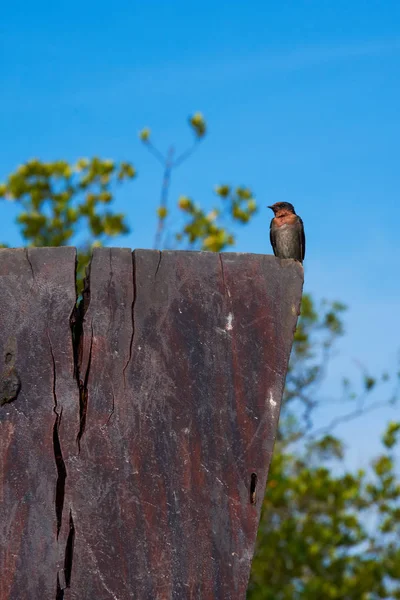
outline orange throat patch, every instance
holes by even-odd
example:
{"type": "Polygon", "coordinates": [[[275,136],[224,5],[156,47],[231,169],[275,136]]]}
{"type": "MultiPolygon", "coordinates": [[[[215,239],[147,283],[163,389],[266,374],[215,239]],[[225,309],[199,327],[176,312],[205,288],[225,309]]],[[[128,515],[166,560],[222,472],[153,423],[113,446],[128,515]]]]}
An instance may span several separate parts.
{"type": "Polygon", "coordinates": [[[297,221],[297,215],[293,213],[284,210],[278,212],[274,220],[277,227],[281,227],[282,225],[289,224],[295,224],[297,221]]]}

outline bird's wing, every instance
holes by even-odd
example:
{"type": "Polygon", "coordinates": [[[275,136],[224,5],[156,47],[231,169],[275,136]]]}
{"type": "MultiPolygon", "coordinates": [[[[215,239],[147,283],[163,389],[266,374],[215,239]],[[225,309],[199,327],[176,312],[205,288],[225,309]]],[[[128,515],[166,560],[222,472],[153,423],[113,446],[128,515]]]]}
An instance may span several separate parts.
{"type": "Polygon", "coordinates": [[[275,235],[275,232],[273,228],[273,220],[272,218],[270,225],[270,241],[274,254],[276,255],[275,235]]]}
{"type": "Polygon", "coordinates": [[[305,238],[304,227],[302,219],[298,216],[299,224],[299,229],[300,247],[301,259],[303,262],[305,255],[305,251],[306,245],[305,238]]]}

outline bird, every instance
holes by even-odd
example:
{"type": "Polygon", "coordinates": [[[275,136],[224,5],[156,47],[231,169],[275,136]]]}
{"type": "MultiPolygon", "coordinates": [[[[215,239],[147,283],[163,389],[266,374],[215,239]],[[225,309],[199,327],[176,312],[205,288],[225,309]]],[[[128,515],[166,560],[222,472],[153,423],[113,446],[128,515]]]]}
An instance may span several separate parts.
{"type": "Polygon", "coordinates": [[[270,225],[270,240],[275,256],[281,258],[289,258],[294,259],[302,263],[305,256],[305,238],[303,221],[296,213],[293,205],[288,202],[279,202],[267,207],[273,210],[274,216],[270,225]]]}

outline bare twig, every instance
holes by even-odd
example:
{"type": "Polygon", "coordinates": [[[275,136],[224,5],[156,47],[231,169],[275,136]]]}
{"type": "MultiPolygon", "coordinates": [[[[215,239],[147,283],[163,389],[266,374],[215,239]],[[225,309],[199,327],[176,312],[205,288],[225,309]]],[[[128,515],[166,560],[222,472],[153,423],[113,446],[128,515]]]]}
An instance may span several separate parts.
{"type": "Polygon", "coordinates": [[[196,138],[196,139],[192,147],[191,147],[185,151],[177,158],[173,164],[173,168],[175,168],[179,166],[193,154],[197,148],[202,138],[196,138]]]}
{"type": "Polygon", "coordinates": [[[396,399],[394,400],[392,399],[385,402],[378,401],[366,407],[363,406],[363,403],[360,403],[358,408],[351,412],[345,415],[339,416],[333,419],[327,426],[319,428],[314,431],[308,435],[306,435],[306,439],[313,440],[319,435],[329,433],[340,424],[348,422],[384,406],[392,406],[396,403],[396,399]]]}
{"type": "Polygon", "coordinates": [[[172,170],[178,167],[194,153],[203,137],[203,135],[196,137],[194,144],[181,154],[175,161],[173,160],[174,152],[174,148],[170,147],[166,157],[149,141],[149,130],[143,130],[141,137],[146,146],[149,151],[157,160],[163,166],[164,170],[159,208],[159,215],[157,228],[154,241],[154,249],[161,249],[162,240],[165,229],[165,220],[168,208],[168,200],[172,170]]]}
{"type": "MultiPolygon", "coordinates": [[[[174,148],[171,146],[168,152],[167,157],[164,163],[164,172],[161,191],[160,203],[159,208],[167,210],[169,190],[170,186],[171,172],[174,166],[173,159],[174,152],[174,148]]],[[[154,249],[161,249],[162,236],[163,236],[165,220],[165,215],[160,214],[158,219],[158,223],[157,230],[155,235],[154,244],[154,249]]]]}
{"type": "Polygon", "coordinates": [[[159,150],[148,140],[146,142],[146,146],[151,154],[164,166],[165,166],[167,160],[159,150]]]}

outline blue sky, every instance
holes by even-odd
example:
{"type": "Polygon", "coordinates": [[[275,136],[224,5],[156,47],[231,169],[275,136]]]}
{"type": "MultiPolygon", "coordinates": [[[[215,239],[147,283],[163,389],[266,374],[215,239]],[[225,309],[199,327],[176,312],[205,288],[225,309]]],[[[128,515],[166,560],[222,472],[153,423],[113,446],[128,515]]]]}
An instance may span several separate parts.
{"type": "MultiPolygon", "coordinates": [[[[196,155],[175,173],[171,191],[172,202],[184,193],[205,205],[213,205],[213,186],[218,183],[246,184],[253,189],[262,208],[252,224],[238,230],[237,251],[270,253],[268,230],[271,213],[265,206],[276,201],[291,201],[305,222],[307,238],[306,279],[305,289],[320,297],[343,300],[350,308],[346,318],[347,335],[330,370],[325,393],[335,392],[340,375],[358,377],[357,360],[373,373],[396,366],[400,326],[398,260],[400,253],[399,153],[400,59],[400,2],[321,0],[231,2],[141,1],[59,3],[40,1],[36,3],[14,2],[3,6],[0,27],[0,136],[0,181],[22,161],[35,156],[45,160],[95,155],[132,160],[140,176],[117,197],[117,206],[128,213],[133,232],[117,244],[151,248],[161,179],[160,167],[137,140],[137,130],[149,125],[156,146],[165,151],[172,142],[179,152],[192,141],[186,122],[188,115],[200,109],[207,119],[209,134],[196,155]]],[[[399,409],[382,409],[338,430],[349,443],[352,460],[361,465],[377,447],[377,438],[387,419],[399,416],[399,409]]],[[[21,243],[13,223],[16,211],[13,205],[2,203],[0,240],[16,245],[21,243]]],[[[318,417],[321,424],[331,418],[338,409],[327,405],[318,417]]]]}

